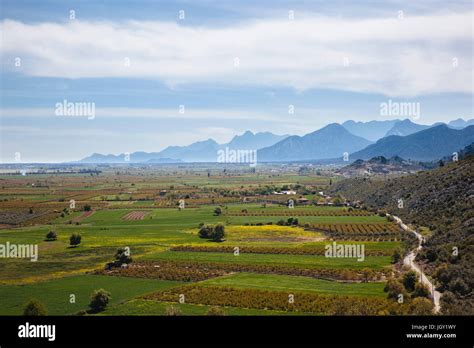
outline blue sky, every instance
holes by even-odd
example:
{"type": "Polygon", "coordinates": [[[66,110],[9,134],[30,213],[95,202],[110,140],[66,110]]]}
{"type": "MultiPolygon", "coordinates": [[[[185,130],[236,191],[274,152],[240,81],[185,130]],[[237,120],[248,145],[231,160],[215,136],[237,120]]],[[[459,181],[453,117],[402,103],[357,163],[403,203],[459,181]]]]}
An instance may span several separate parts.
{"type": "Polygon", "coordinates": [[[383,120],[388,118],[380,114],[380,104],[388,101],[420,103],[421,114],[417,122],[426,124],[473,117],[472,1],[261,1],[163,1],[2,1],[1,22],[2,39],[1,105],[1,162],[12,162],[17,151],[25,162],[50,162],[76,160],[93,153],[118,153],[138,151],[159,151],[169,145],[186,145],[194,141],[212,138],[222,143],[247,130],[300,135],[311,132],[329,123],[350,120],[383,120]],[[93,119],[55,115],[55,104],[63,101],[95,103],[95,115],[93,119]],[[294,113],[288,114],[289,104],[294,106],[294,113]],[[184,11],[184,19],[179,19],[180,11],[184,11]],[[184,105],[184,113],[179,112],[180,105],[184,105]]]}

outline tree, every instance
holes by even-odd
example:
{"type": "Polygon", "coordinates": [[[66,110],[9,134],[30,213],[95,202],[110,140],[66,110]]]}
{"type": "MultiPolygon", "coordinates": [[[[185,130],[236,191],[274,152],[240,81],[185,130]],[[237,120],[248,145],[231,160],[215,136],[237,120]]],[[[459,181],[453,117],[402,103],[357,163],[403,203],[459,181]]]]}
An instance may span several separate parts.
{"type": "Polygon", "coordinates": [[[295,225],[295,226],[298,225],[298,218],[295,218],[291,217],[287,219],[287,224],[288,226],[295,225]]]}
{"type": "Polygon", "coordinates": [[[85,204],[87,205],[84,205],[83,210],[86,211],[91,211],[92,209],[90,205],[89,204],[85,204]]]}
{"type": "Polygon", "coordinates": [[[46,241],[53,241],[57,240],[57,235],[55,231],[49,231],[46,236],[46,241]]]}
{"type": "Polygon", "coordinates": [[[405,288],[410,292],[414,291],[415,290],[415,286],[417,282],[417,275],[414,271],[410,271],[406,273],[405,273],[403,277],[403,281],[402,281],[405,288]]]}
{"type": "Polygon", "coordinates": [[[214,215],[219,216],[222,214],[222,211],[220,207],[216,207],[214,211],[214,215]]]}
{"type": "Polygon", "coordinates": [[[132,258],[130,256],[129,249],[127,248],[119,248],[116,253],[115,255],[116,263],[119,267],[120,266],[123,264],[128,264],[132,262],[132,258]]]}
{"type": "Polygon", "coordinates": [[[394,264],[400,261],[401,257],[402,257],[401,252],[402,251],[398,248],[396,248],[393,253],[392,256],[392,263],[394,263],[394,264]]]}
{"type": "Polygon", "coordinates": [[[225,227],[221,224],[219,224],[215,226],[211,234],[211,239],[214,241],[220,241],[224,238],[225,234],[225,227]]]}
{"type": "Polygon", "coordinates": [[[227,315],[225,313],[220,307],[217,306],[213,306],[209,308],[206,314],[208,316],[223,316],[227,315]]]}
{"type": "Polygon", "coordinates": [[[202,226],[199,231],[198,233],[200,238],[206,239],[210,238],[210,235],[212,231],[212,227],[208,226],[202,226]]]}
{"type": "Polygon", "coordinates": [[[24,309],[23,314],[25,316],[46,316],[47,312],[45,306],[39,301],[35,299],[31,299],[26,305],[24,309]]]}
{"type": "Polygon", "coordinates": [[[73,233],[70,237],[70,243],[71,247],[75,247],[81,243],[81,239],[82,239],[81,235],[77,233],[73,233]]]}
{"type": "Polygon", "coordinates": [[[90,308],[92,312],[96,313],[104,310],[108,304],[111,298],[111,294],[105,290],[104,289],[100,289],[94,291],[91,296],[91,301],[89,305],[90,308]]]}

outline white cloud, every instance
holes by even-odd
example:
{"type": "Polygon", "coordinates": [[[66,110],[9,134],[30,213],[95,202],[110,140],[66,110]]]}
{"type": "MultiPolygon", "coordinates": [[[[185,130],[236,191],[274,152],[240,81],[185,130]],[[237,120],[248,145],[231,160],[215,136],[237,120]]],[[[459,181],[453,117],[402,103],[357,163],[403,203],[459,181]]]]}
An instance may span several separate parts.
{"type": "Polygon", "coordinates": [[[2,52],[8,60],[4,60],[4,68],[35,76],[76,78],[99,77],[134,77],[159,79],[171,86],[186,83],[214,83],[274,86],[289,86],[299,90],[314,88],[329,88],[353,91],[382,93],[391,96],[412,96],[443,92],[457,92],[472,93],[472,12],[411,17],[406,14],[404,19],[393,18],[347,19],[328,17],[306,17],[295,21],[269,19],[235,24],[221,28],[181,26],[171,22],[83,22],[27,24],[7,19],[1,22],[2,52]],[[18,68],[13,65],[13,57],[22,57],[22,66],[18,68]],[[458,58],[459,65],[453,69],[452,59],[458,58]],[[240,65],[236,67],[233,60],[239,58],[240,65]],[[347,57],[350,66],[344,66],[347,57]],[[128,58],[131,66],[125,66],[128,58]]]}

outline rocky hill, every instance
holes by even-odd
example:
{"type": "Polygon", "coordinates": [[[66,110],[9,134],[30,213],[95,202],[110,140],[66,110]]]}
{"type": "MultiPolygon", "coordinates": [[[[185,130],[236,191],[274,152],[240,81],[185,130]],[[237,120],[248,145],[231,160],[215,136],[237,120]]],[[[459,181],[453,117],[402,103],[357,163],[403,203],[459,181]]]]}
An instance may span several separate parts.
{"type": "Polygon", "coordinates": [[[423,253],[419,254],[420,262],[424,263],[427,270],[436,279],[439,289],[443,294],[442,300],[443,312],[449,314],[474,314],[474,300],[472,291],[474,284],[474,156],[470,155],[458,161],[445,164],[435,169],[392,179],[384,179],[380,177],[368,177],[343,180],[335,185],[333,191],[350,200],[360,201],[366,206],[386,211],[401,217],[405,221],[415,225],[429,228],[428,238],[423,253]]]}

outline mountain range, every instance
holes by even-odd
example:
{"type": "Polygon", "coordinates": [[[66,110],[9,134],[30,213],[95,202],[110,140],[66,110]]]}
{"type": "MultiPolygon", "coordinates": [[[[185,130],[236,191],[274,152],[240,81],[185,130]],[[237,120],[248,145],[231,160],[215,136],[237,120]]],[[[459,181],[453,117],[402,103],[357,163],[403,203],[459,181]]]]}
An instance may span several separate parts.
{"type": "Polygon", "coordinates": [[[259,161],[289,161],[300,160],[323,159],[342,157],[344,153],[348,154],[362,149],[372,143],[368,140],[352,134],[340,124],[333,123],[326,126],[321,129],[303,136],[291,136],[269,147],[264,148],[257,151],[257,157],[259,161]]]}
{"type": "Polygon", "coordinates": [[[400,121],[396,122],[390,130],[386,133],[384,137],[389,137],[387,136],[393,135],[406,136],[429,128],[432,126],[418,124],[414,123],[408,119],[407,119],[400,121]]]}
{"type": "Polygon", "coordinates": [[[218,144],[215,140],[211,139],[196,142],[186,146],[170,146],[159,152],[135,152],[130,154],[106,155],[95,153],[79,161],[81,163],[161,163],[198,162],[216,162],[218,150],[227,148],[238,150],[255,150],[273,145],[279,141],[285,139],[289,135],[278,135],[268,132],[263,132],[255,133],[247,131],[241,135],[234,136],[230,142],[225,144],[218,144]],[[129,161],[125,160],[129,157],[129,161]]]}
{"type": "Polygon", "coordinates": [[[378,156],[390,157],[397,156],[412,160],[431,161],[449,155],[473,142],[474,124],[474,119],[469,120],[457,119],[446,124],[438,123],[431,125],[422,125],[414,123],[408,119],[402,120],[392,120],[363,122],[347,121],[342,124],[332,123],[320,129],[302,136],[275,135],[269,132],[254,133],[250,131],[234,136],[230,142],[223,144],[218,144],[215,140],[211,139],[196,142],[186,146],[170,146],[159,152],[135,152],[130,154],[106,155],[95,153],[75,163],[169,163],[192,162],[217,162],[219,150],[250,150],[257,151],[258,162],[275,162],[331,160],[340,161],[345,153],[349,154],[350,160],[367,159],[378,156]]]}
{"type": "Polygon", "coordinates": [[[449,155],[474,142],[474,126],[469,126],[462,129],[453,129],[444,124],[442,124],[405,136],[392,135],[381,139],[365,148],[350,155],[350,159],[368,159],[378,156],[383,156],[387,158],[398,156],[405,159],[423,161],[432,161],[449,155]]]}

